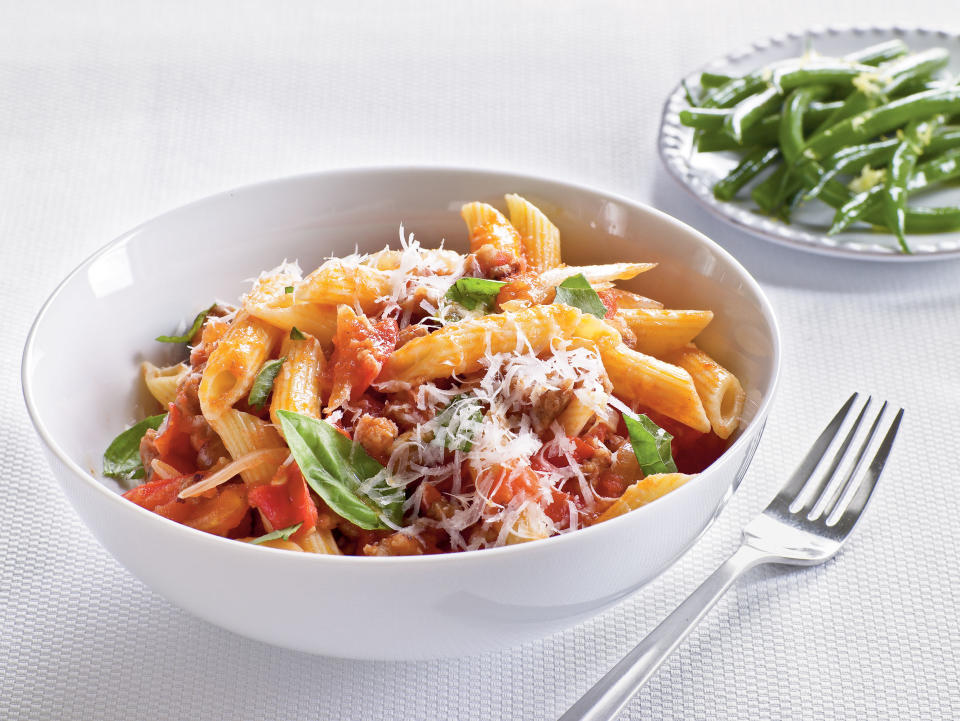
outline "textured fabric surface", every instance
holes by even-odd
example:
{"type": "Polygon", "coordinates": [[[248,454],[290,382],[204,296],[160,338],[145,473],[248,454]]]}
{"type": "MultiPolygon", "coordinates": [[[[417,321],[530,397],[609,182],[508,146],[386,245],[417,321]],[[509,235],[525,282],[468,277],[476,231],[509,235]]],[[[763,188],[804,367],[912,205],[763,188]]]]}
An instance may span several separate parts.
{"type": "Polygon", "coordinates": [[[876,393],[908,408],[901,439],[868,515],[840,558],[812,570],[757,570],[734,588],[629,706],[625,719],[960,718],[960,565],[957,415],[960,393],[960,263],[895,267],[826,259],[768,245],[725,227],[693,205],[655,158],[655,137],[662,101],[680,74],[758,37],[817,24],[921,24],[955,30],[955,9],[942,1],[771,2],[569,3],[264,3],[220,0],[206,3],[3,3],[0,12],[0,305],[4,313],[0,360],[0,719],[553,719],[734,550],[742,527],[763,505],[840,402],[854,389],[876,393]],[[784,344],[783,378],[764,439],[739,493],[698,545],[658,580],[612,610],[564,633],[502,653],[442,662],[364,663],[304,656],[245,640],[195,619],[168,604],[122,569],[83,527],[54,483],[24,410],[17,373],[28,325],[47,294],[70,269],[110,238],[165,209],[234,185],[329,167],[429,161],[513,169],[598,185],[652,203],[703,230],[731,250],[763,283],[781,319],[784,344]]]}

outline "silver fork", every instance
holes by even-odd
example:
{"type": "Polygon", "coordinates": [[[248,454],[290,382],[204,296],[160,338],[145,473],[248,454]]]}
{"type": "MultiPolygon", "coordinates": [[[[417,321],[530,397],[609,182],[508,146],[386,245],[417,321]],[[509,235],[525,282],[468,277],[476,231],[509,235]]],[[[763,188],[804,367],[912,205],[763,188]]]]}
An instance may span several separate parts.
{"type": "Polygon", "coordinates": [[[823,563],[837,553],[865,510],[891,449],[903,415],[903,408],[898,410],[865,471],[860,471],[889,404],[884,403],[851,458],[848,453],[867,414],[873,398],[867,399],[837,448],[825,472],[812,481],[814,474],[854,407],[858,394],[854,393],[822,432],[802,462],[765,510],[745,527],[740,548],[624,658],[566,712],[559,721],[611,721],[740,576],[757,565],[771,563],[807,566],[823,563]],[[841,479],[833,480],[846,458],[849,467],[841,479]]]}

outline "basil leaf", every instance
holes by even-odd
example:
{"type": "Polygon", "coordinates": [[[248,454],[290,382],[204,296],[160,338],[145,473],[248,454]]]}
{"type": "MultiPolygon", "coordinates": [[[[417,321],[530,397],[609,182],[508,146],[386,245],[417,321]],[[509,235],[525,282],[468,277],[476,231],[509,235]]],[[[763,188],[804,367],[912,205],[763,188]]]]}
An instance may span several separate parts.
{"type": "Polygon", "coordinates": [[[281,358],[269,361],[263,365],[255,378],[248,396],[248,404],[252,407],[258,407],[263,406],[272,391],[275,380],[285,360],[285,356],[281,358]]]}
{"type": "Polygon", "coordinates": [[[286,410],[278,410],[281,430],[293,456],[310,487],[340,516],[367,530],[389,528],[380,519],[381,514],[395,525],[400,525],[403,513],[404,492],[400,489],[391,487],[383,479],[371,487],[365,494],[360,486],[370,486],[367,482],[382,471],[383,467],[366,453],[362,447],[343,435],[329,423],[286,410]]]}
{"type": "Polygon", "coordinates": [[[488,311],[492,309],[499,291],[507,283],[503,281],[498,281],[481,278],[459,278],[447,291],[445,297],[469,310],[474,310],[480,307],[488,311]]]}
{"type": "Polygon", "coordinates": [[[186,343],[190,341],[202,326],[208,314],[212,311],[216,304],[212,304],[209,308],[200,312],[195,318],[190,328],[183,335],[175,336],[163,335],[156,337],[155,341],[170,343],[186,343]]]}
{"type": "Polygon", "coordinates": [[[158,429],[167,414],[163,413],[146,418],[118,435],[110,444],[103,455],[103,472],[105,476],[122,480],[129,480],[143,478],[145,474],[139,452],[139,447],[142,439],[148,429],[158,429]]]}
{"type": "Polygon", "coordinates": [[[297,532],[302,525],[302,521],[296,524],[283,529],[275,530],[269,533],[265,534],[250,541],[249,543],[258,545],[268,541],[276,540],[280,539],[285,540],[289,540],[292,535],[297,532]]]}
{"type": "Polygon", "coordinates": [[[294,287],[292,286],[286,286],[284,289],[285,294],[292,294],[294,291],[294,287]]]}
{"type": "Polygon", "coordinates": [[[454,397],[432,420],[439,427],[430,443],[434,445],[441,445],[450,449],[468,452],[472,449],[473,441],[477,434],[483,421],[484,411],[481,400],[472,394],[460,394],[454,397]]]}
{"type": "Polygon", "coordinates": [[[655,423],[645,415],[633,416],[632,414],[622,413],[629,434],[631,445],[640,466],[645,475],[664,473],[677,473],[677,466],[672,458],[671,449],[671,443],[673,436],[655,423]]]}
{"type": "Polygon", "coordinates": [[[292,340],[305,340],[306,336],[297,328],[295,326],[291,328],[289,338],[292,340]]]}
{"type": "Polygon", "coordinates": [[[570,277],[563,281],[556,289],[555,303],[562,303],[577,308],[583,312],[589,313],[601,319],[606,315],[607,309],[596,292],[581,273],[570,277]]]}

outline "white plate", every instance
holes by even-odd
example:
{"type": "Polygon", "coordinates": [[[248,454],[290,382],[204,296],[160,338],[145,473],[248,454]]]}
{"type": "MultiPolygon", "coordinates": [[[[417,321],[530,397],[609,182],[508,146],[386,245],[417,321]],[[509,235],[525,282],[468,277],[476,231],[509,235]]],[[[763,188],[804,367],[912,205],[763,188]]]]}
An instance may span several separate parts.
{"type": "MultiPolygon", "coordinates": [[[[759,213],[745,191],[733,202],[721,202],[713,196],[712,186],[737,165],[738,155],[732,152],[698,153],[693,146],[693,129],[680,125],[678,112],[688,106],[682,85],[678,85],[665,103],[658,144],[661,157],[667,168],[683,187],[720,218],[760,237],[785,245],[823,254],[873,260],[908,262],[960,257],[960,232],[907,236],[914,254],[899,253],[894,236],[859,228],[833,236],[826,235],[835,211],[819,201],[809,202],[795,212],[790,225],[759,213]]],[[[822,28],[772,37],[717,60],[683,79],[695,93],[699,90],[699,77],[703,70],[734,75],[741,75],[772,62],[801,55],[808,46],[824,55],[840,55],[894,38],[901,38],[913,52],[943,46],[952,54],[947,72],[960,75],[960,35],[942,31],[895,28],[822,28]]],[[[921,204],[931,206],[960,204],[960,188],[948,187],[924,192],[921,204]]]]}

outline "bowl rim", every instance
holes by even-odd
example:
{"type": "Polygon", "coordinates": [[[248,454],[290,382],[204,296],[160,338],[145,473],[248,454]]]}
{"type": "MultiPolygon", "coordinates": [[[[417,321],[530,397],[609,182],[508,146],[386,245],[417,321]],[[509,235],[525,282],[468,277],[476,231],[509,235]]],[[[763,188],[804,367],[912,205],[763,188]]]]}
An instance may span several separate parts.
{"type": "MultiPolygon", "coordinates": [[[[505,182],[530,182],[558,186],[568,191],[596,196],[632,207],[690,233],[740,271],[741,279],[760,301],[760,309],[771,330],[772,372],[769,389],[746,429],[761,432],[779,383],[781,368],[781,333],[773,308],[761,286],[734,256],[708,236],[684,222],[641,201],[582,183],[494,168],[440,164],[384,164],[333,168],[268,179],[214,193],[164,211],[115,237],[85,258],[56,286],[42,305],[29,329],[21,359],[21,385],[28,414],[40,439],[69,471],[97,493],[105,494],[120,512],[141,512],[145,523],[158,523],[192,535],[200,543],[212,543],[226,553],[231,547],[240,553],[271,553],[290,562],[320,564],[335,563],[367,568],[382,565],[413,564],[417,565],[490,562],[506,554],[545,552],[577,538],[608,532],[628,522],[637,522],[651,512],[652,503],[606,522],[529,543],[472,551],[412,556],[378,557],[314,554],[296,554],[213,535],[167,519],[124,499],[72,459],[48,431],[35,402],[31,374],[39,330],[46,316],[70,282],[100,257],[135,238],[143,229],[163,219],[202,205],[227,198],[237,193],[252,193],[291,184],[343,176],[382,175],[402,175],[418,173],[468,175],[501,179],[505,182]]],[[[691,488],[719,462],[752,441],[753,433],[743,432],[715,462],[683,488],[691,488]]],[[[717,515],[732,494],[728,492],[713,516],[717,515]]]]}

